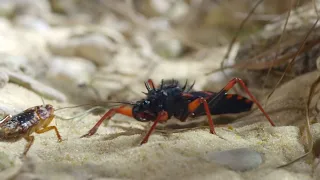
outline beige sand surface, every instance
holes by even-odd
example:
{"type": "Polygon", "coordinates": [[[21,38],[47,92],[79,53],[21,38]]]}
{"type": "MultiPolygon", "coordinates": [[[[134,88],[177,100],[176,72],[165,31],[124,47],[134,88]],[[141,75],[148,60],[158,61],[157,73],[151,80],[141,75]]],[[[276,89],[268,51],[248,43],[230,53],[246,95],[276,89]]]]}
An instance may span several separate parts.
{"type": "MultiPolygon", "coordinates": [[[[10,178],[15,179],[56,179],[60,178],[67,179],[222,179],[239,180],[243,179],[250,180],[261,179],[265,180],[272,179],[286,180],[302,179],[306,180],[311,179],[311,167],[308,161],[303,160],[283,169],[275,168],[305,153],[304,147],[300,142],[299,128],[294,126],[285,126],[271,127],[266,120],[256,112],[242,119],[242,123],[246,120],[253,122],[260,118],[260,122],[244,126],[239,122],[233,130],[223,127],[217,129],[218,136],[210,134],[208,128],[192,130],[166,135],[159,133],[154,133],[147,144],[140,146],[141,134],[137,129],[144,126],[129,118],[127,122],[114,122],[113,125],[133,127],[133,131],[126,131],[119,128],[114,128],[110,123],[108,127],[103,126],[99,129],[98,133],[90,138],[78,138],[87,132],[100,117],[89,115],[82,119],[77,119],[66,121],[56,119],[55,122],[64,140],[61,144],[57,142],[54,132],[50,132],[39,135],[35,134],[35,142],[28,154],[28,158],[24,164],[19,158],[26,142],[22,140],[15,143],[0,143],[0,153],[4,153],[10,159],[11,167],[0,172],[0,179],[10,178]],[[209,162],[204,158],[208,152],[227,150],[242,147],[247,147],[264,154],[264,162],[256,169],[245,172],[236,172],[209,162]]],[[[0,107],[5,106],[14,112],[33,106],[42,104],[41,98],[36,94],[14,84],[9,84],[0,90],[0,107]]],[[[300,98],[302,108],[303,102],[302,97],[307,97],[302,92],[307,93],[306,89],[299,91],[291,87],[298,85],[294,83],[287,83],[274,94],[279,98],[271,100],[270,104],[271,109],[276,108],[275,104],[282,105],[278,101],[295,97],[300,98]],[[280,94],[287,88],[291,88],[293,92],[302,93],[300,97],[293,93],[280,94]]],[[[281,116],[281,112],[271,113],[271,117],[279,124],[292,121],[286,119],[300,113],[300,111],[292,110],[285,111],[292,116],[281,116]]],[[[312,73],[299,78],[301,82],[312,83],[312,79],[316,78],[319,73],[312,73]]],[[[79,109],[57,112],[60,116],[70,117],[82,111],[79,109]]],[[[312,127],[315,138],[320,137],[320,124],[316,123],[312,127]]],[[[70,104],[61,104],[48,100],[44,101],[58,107],[70,106],[70,104]]],[[[113,119],[128,119],[116,115],[113,119]]],[[[6,158],[1,159],[2,164],[7,163],[6,158]]],[[[302,116],[301,122],[305,121],[302,116]]]]}

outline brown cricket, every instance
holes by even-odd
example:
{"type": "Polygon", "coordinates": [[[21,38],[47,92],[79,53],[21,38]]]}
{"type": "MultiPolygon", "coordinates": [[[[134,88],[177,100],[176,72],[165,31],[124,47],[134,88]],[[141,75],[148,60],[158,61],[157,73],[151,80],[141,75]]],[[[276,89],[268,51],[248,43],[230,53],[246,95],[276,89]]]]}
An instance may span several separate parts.
{"type": "Polygon", "coordinates": [[[34,142],[34,138],[33,133],[41,134],[54,129],[59,142],[63,141],[62,140],[61,136],[56,126],[49,126],[49,125],[55,116],[54,113],[54,109],[52,105],[48,104],[46,105],[35,106],[27,109],[22,112],[15,115],[8,115],[1,120],[0,121],[0,142],[16,142],[24,138],[27,142],[24,151],[22,155],[25,156],[34,142]]]}

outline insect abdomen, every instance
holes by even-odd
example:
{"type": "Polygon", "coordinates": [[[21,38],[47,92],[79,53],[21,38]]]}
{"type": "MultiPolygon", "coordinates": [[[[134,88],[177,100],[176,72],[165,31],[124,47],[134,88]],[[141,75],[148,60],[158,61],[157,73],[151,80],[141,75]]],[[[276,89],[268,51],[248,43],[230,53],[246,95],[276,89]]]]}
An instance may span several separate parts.
{"type": "Polygon", "coordinates": [[[211,106],[210,109],[211,114],[217,114],[215,115],[222,114],[228,114],[245,112],[251,110],[251,108],[253,104],[253,102],[247,98],[244,97],[236,94],[225,94],[223,98],[215,106],[211,106]]]}
{"type": "Polygon", "coordinates": [[[28,111],[24,111],[23,113],[19,113],[19,114],[13,116],[11,120],[4,126],[9,129],[9,128],[13,128],[13,126],[16,126],[16,129],[21,129],[22,131],[26,131],[31,127],[39,123],[39,119],[35,111],[31,111],[32,110],[28,111]]]}
{"type": "MultiPolygon", "coordinates": [[[[245,112],[250,110],[253,104],[253,102],[247,98],[244,97],[236,94],[224,94],[221,98],[220,100],[215,103],[211,101],[215,98],[216,93],[212,92],[192,92],[193,95],[197,95],[198,97],[200,96],[206,99],[208,103],[210,111],[210,113],[214,115],[225,114],[229,114],[245,112]]],[[[203,105],[202,105],[194,112],[194,116],[198,116],[205,115],[205,111],[203,105]]]]}

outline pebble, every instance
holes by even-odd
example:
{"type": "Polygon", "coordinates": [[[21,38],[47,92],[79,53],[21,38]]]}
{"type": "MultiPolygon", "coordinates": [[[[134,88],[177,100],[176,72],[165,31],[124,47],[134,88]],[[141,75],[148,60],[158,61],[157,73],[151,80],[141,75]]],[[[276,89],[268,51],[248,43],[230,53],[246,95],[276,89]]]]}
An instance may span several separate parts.
{"type": "Polygon", "coordinates": [[[153,46],[154,51],[161,56],[167,58],[176,58],[182,55],[184,48],[183,44],[180,41],[180,40],[173,38],[164,33],[159,33],[155,38],[152,44],[153,46]]]}
{"type": "Polygon", "coordinates": [[[216,152],[211,152],[206,155],[205,159],[209,161],[220,165],[225,166],[235,171],[245,171],[253,169],[259,166],[263,161],[261,154],[253,150],[246,148],[240,148],[236,149],[233,149],[224,151],[216,152]]]}
{"type": "Polygon", "coordinates": [[[0,171],[2,171],[6,169],[11,167],[13,164],[14,163],[10,160],[8,155],[3,152],[0,152],[0,171]]]}
{"type": "Polygon", "coordinates": [[[51,61],[47,74],[47,76],[50,80],[58,82],[63,85],[62,81],[63,82],[78,84],[82,84],[89,83],[91,75],[96,71],[96,67],[92,62],[85,59],[74,57],[55,57],[51,59],[51,61]]]}
{"type": "Polygon", "coordinates": [[[15,6],[12,2],[9,1],[11,0],[1,0],[0,3],[0,16],[9,17],[13,15],[14,14],[15,6]]]}
{"type": "Polygon", "coordinates": [[[44,32],[49,31],[50,27],[48,23],[47,23],[43,20],[39,18],[33,16],[27,15],[23,15],[25,16],[19,16],[15,18],[14,23],[18,26],[27,29],[34,30],[40,32],[44,32]]]}
{"type": "Polygon", "coordinates": [[[30,66],[30,62],[27,57],[16,55],[12,55],[5,53],[0,53],[0,59],[1,59],[0,63],[0,67],[4,67],[10,69],[8,70],[17,71],[21,71],[25,74],[29,74],[27,75],[33,74],[34,69],[30,66]]]}
{"type": "Polygon", "coordinates": [[[9,80],[9,76],[4,72],[0,72],[0,89],[4,87],[8,82],[9,80]]]}
{"type": "Polygon", "coordinates": [[[0,72],[1,71],[5,73],[9,76],[9,80],[14,83],[18,84],[43,96],[49,99],[54,99],[61,102],[65,102],[67,99],[67,97],[61,92],[42,83],[30,77],[20,73],[15,72],[2,68],[0,68],[0,72]]]}
{"type": "Polygon", "coordinates": [[[95,33],[93,34],[84,35],[80,37],[72,37],[67,40],[63,42],[51,42],[48,47],[53,54],[63,56],[75,56],[90,60],[97,64],[98,65],[104,65],[108,64],[109,61],[112,56],[112,53],[116,52],[117,45],[112,42],[113,41],[100,34],[95,33]]]}

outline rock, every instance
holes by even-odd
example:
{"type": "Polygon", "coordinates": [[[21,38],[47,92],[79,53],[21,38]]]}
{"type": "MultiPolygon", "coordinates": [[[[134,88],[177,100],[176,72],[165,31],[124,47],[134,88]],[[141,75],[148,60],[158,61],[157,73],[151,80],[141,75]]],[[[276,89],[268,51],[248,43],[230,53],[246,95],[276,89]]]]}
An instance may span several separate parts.
{"type": "Polygon", "coordinates": [[[27,15],[22,15],[24,16],[19,16],[14,19],[14,22],[17,26],[25,28],[25,29],[29,29],[34,30],[40,32],[48,31],[50,28],[50,26],[43,20],[39,18],[33,16],[27,15]]]}
{"type": "Polygon", "coordinates": [[[190,9],[188,4],[185,1],[181,0],[179,1],[175,1],[174,5],[171,8],[168,14],[166,15],[169,16],[170,20],[173,21],[183,21],[182,17],[183,18],[185,18],[188,13],[190,9]]]}
{"type": "Polygon", "coordinates": [[[181,55],[183,52],[184,48],[183,44],[179,40],[167,35],[166,33],[161,33],[156,36],[153,42],[153,48],[156,53],[163,57],[168,58],[175,58],[181,56],[181,55]]]}
{"type": "Polygon", "coordinates": [[[90,60],[99,65],[106,65],[114,52],[117,50],[117,45],[103,35],[99,34],[95,33],[97,34],[91,34],[69,38],[64,42],[53,42],[49,43],[49,48],[53,54],[57,55],[66,56],[76,56],[84,58],[90,60]]]}
{"type": "Polygon", "coordinates": [[[52,59],[47,73],[47,77],[52,80],[63,84],[63,82],[76,84],[76,85],[89,83],[91,76],[96,70],[96,66],[90,61],[80,58],[75,57],[73,58],[56,57],[52,59]]]}
{"type": "Polygon", "coordinates": [[[171,6],[171,3],[168,1],[163,1],[151,0],[149,1],[150,5],[150,6],[156,14],[166,14],[169,10],[171,6]]]}
{"type": "MultiPolygon", "coordinates": [[[[47,48],[46,49],[47,40],[36,31],[27,31],[24,29],[15,28],[11,26],[10,22],[4,19],[0,18],[0,33],[4,35],[0,37],[0,54],[5,54],[5,56],[11,55],[14,57],[19,57],[19,61],[24,58],[27,59],[28,63],[32,61],[36,65],[44,63],[43,59],[49,55],[47,48]]],[[[32,73],[38,73],[33,70],[32,73]]],[[[12,59],[12,63],[16,63],[12,59]]],[[[3,62],[1,59],[1,63],[3,62]]]]}
{"type": "Polygon", "coordinates": [[[3,152],[0,152],[0,171],[2,171],[6,169],[11,167],[13,164],[14,163],[10,160],[8,155],[3,152]]]}
{"type": "Polygon", "coordinates": [[[20,71],[24,73],[24,74],[33,75],[34,75],[34,69],[29,65],[30,63],[28,59],[26,57],[17,55],[12,55],[4,53],[0,53],[0,57],[1,61],[0,63],[0,67],[4,67],[10,70],[18,72],[20,71]]]}
{"type": "Polygon", "coordinates": [[[11,17],[14,13],[14,9],[15,7],[13,3],[9,1],[12,1],[10,0],[0,0],[0,16],[9,17],[11,17]]]}
{"type": "Polygon", "coordinates": [[[13,2],[15,6],[15,14],[19,16],[20,15],[31,15],[35,17],[44,18],[46,19],[47,18],[51,15],[51,8],[48,0],[40,0],[36,1],[30,0],[12,0],[12,4],[13,2]]]}
{"type": "Polygon", "coordinates": [[[57,100],[61,102],[65,102],[67,99],[65,95],[57,90],[50,87],[44,84],[39,82],[32,78],[28,76],[2,68],[0,70],[8,75],[10,81],[20,85],[37,93],[49,99],[53,99],[57,100]]]}
{"type": "Polygon", "coordinates": [[[9,80],[9,76],[4,72],[1,72],[0,70],[0,88],[2,88],[7,84],[9,80]]]}
{"type": "Polygon", "coordinates": [[[245,171],[253,169],[257,167],[263,162],[261,154],[253,150],[246,148],[241,148],[237,149],[234,149],[225,151],[217,152],[211,152],[206,155],[206,159],[211,162],[228,167],[229,168],[236,171],[245,171]]]}
{"type": "Polygon", "coordinates": [[[49,69],[46,74],[46,78],[50,83],[54,87],[66,94],[70,99],[74,99],[74,103],[81,104],[86,103],[91,100],[97,98],[90,88],[90,86],[92,79],[92,75],[96,72],[96,68],[95,64],[88,60],[76,57],[70,58],[72,57],[56,57],[52,59],[49,65],[49,69]],[[83,88],[83,85],[89,85],[89,88],[83,88]],[[77,98],[81,96],[83,98],[77,98]]]}

